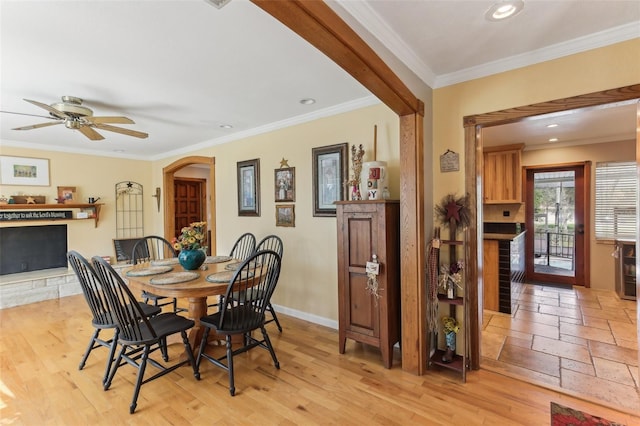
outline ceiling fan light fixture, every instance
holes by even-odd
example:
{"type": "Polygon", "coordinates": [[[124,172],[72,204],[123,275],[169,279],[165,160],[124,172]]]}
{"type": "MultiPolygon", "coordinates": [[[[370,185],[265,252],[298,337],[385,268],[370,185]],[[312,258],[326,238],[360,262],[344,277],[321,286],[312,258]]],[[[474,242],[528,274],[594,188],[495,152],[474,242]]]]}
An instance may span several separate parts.
{"type": "Polygon", "coordinates": [[[518,14],[524,7],[524,0],[504,0],[496,3],[489,8],[485,13],[485,19],[492,22],[500,21],[514,16],[518,14]]]}

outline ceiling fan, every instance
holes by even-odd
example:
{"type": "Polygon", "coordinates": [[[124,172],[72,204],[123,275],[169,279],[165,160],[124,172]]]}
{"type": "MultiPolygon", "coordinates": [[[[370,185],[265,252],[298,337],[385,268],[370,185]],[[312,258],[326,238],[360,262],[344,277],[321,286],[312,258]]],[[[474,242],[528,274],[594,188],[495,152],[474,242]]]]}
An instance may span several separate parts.
{"type": "MultiPolygon", "coordinates": [[[[15,128],[11,130],[28,130],[60,124],[64,124],[66,128],[78,130],[84,135],[91,140],[101,140],[105,138],[99,133],[95,129],[105,130],[139,138],[147,138],[149,134],[120,127],[113,126],[107,123],[116,124],[135,124],[133,120],[122,116],[93,116],[93,111],[89,108],[82,105],[83,99],[71,96],[62,96],[62,102],[55,103],[48,105],[34,100],[24,99],[26,101],[48,111],[51,117],[45,116],[38,116],[45,118],[55,120],[55,122],[48,122],[15,128]]],[[[8,112],[14,114],[37,116],[38,115],[8,112]]]]}

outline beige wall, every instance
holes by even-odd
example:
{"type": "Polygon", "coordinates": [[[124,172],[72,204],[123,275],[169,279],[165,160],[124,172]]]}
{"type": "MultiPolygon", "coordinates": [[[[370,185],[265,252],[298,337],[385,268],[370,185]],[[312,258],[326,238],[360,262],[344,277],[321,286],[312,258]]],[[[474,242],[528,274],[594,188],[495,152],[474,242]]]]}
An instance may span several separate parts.
{"type": "MultiPolygon", "coordinates": [[[[253,232],[258,240],[269,234],[275,234],[283,238],[284,246],[282,275],[272,302],[295,314],[304,313],[320,322],[337,321],[337,289],[336,218],[313,217],[312,172],[312,148],[348,142],[349,146],[362,143],[365,150],[365,162],[372,158],[374,124],[378,127],[377,146],[377,159],[388,162],[391,198],[399,198],[399,121],[397,116],[385,106],[381,104],[252,137],[231,143],[210,147],[189,154],[215,157],[217,254],[228,254],[237,237],[245,232],[253,232]],[[237,213],[237,162],[256,158],[260,159],[260,185],[261,217],[239,217],[237,213]],[[295,227],[275,227],[275,196],[274,173],[283,158],[288,159],[288,165],[295,168],[295,227]]],[[[154,185],[161,183],[162,168],[179,159],[175,157],[153,162],[154,185]]],[[[163,217],[159,214],[155,219],[156,232],[162,232],[163,217]]]]}
{"type": "MultiPolygon", "coordinates": [[[[449,149],[459,153],[464,164],[464,142],[463,117],[542,102],[634,84],[640,83],[640,39],[633,40],[507,72],[434,90],[434,130],[433,137],[434,145],[433,178],[434,200],[438,201],[446,194],[452,192],[460,194],[464,192],[465,172],[447,173],[439,173],[438,157],[449,149]]],[[[562,158],[563,153],[559,152],[552,162],[556,163],[566,161],[562,158]]],[[[600,278],[592,277],[593,284],[602,285],[600,278]]]]}
{"type": "Polygon", "coordinates": [[[597,162],[612,161],[635,161],[635,140],[602,144],[594,144],[552,149],[525,151],[522,157],[523,166],[551,165],[566,162],[592,161],[591,192],[591,205],[590,210],[591,224],[590,228],[591,234],[590,245],[591,249],[590,260],[591,287],[597,289],[615,290],[615,260],[611,255],[613,248],[613,241],[599,242],[595,241],[595,227],[594,223],[595,213],[595,168],[597,162]]]}
{"type": "MultiPolygon", "coordinates": [[[[259,240],[269,234],[278,234],[284,241],[283,269],[280,281],[272,302],[284,308],[285,312],[305,316],[318,322],[337,326],[337,289],[336,218],[312,217],[312,148],[342,143],[362,144],[365,150],[364,162],[372,160],[374,125],[377,125],[377,160],[388,162],[390,190],[392,198],[399,198],[399,121],[397,115],[382,104],[373,106],[213,147],[187,154],[210,156],[216,158],[217,254],[228,253],[237,237],[243,232],[253,232],[259,240]],[[238,217],[237,212],[236,162],[260,158],[260,175],[261,217],[238,217]],[[274,172],[283,157],[287,159],[290,167],[295,167],[296,192],[295,211],[295,227],[275,227],[274,172]]],[[[151,197],[157,187],[162,187],[162,168],[183,156],[151,162],[21,149],[3,148],[2,155],[16,155],[50,159],[51,187],[0,187],[1,194],[15,194],[19,192],[48,195],[48,201],[56,197],[56,185],[77,186],[81,197],[100,196],[105,204],[98,228],[93,229],[93,221],[69,221],[69,248],[77,250],[87,256],[113,254],[112,239],[115,233],[114,188],[116,182],[131,180],[141,183],[144,187],[145,233],[163,234],[163,209],[158,213],[155,198],[151,197]]],[[[181,176],[206,177],[202,169],[192,169],[181,176]]]]}
{"type": "MultiPolygon", "coordinates": [[[[143,161],[65,153],[61,152],[2,147],[1,154],[6,155],[49,159],[50,179],[50,187],[0,185],[0,193],[6,196],[19,194],[38,195],[45,195],[47,203],[56,204],[57,186],[75,186],[80,202],[87,202],[87,196],[100,197],[99,202],[103,204],[97,229],[94,225],[94,220],[86,220],[64,221],[68,226],[68,247],[78,251],[88,257],[95,255],[115,256],[112,240],[115,236],[116,223],[115,208],[115,184],[122,181],[132,181],[142,184],[144,188],[145,210],[144,223],[146,232],[153,230],[153,216],[158,213],[155,204],[155,199],[150,197],[152,193],[151,178],[151,163],[143,161]]],[[[9,226],[42,225],[52,222],[40,221],[29,221],[27,222],[0,222],[0,226],[9,226]]]]}
{"type": "MultiPolygon", "coordinates": [[[[396,115],[385,106],[381,104],[252,137],[243,140],[204,149],[190,154],[216,157],[216,198],[217,254],[227,254],[237,237],[244,232],[253,232],[258,240],[269,234],[277,234],[284,241],[283,271],[272,303],[296,312],[316,317],[318,321],[337,321],[337,288],[336,219],[313,216],[312,173],[312,148],[348,142],[349,146],[362,143],[365,150],[365,162],[372,158],[374,124],[378,127],[377,146],[377,158],[388,162],[392,198],[399,198],[399,121],[396,115]],[[237,162],[256,158],[260,159],[260,183],[261,217],[239,217],[237,213],[237,162]],[[284,157],[290,167],[295,167],[295,227],[275,227],[275,196],[274,173],[284,157]]],[[[154,162],[153,177],[160,183],[162,168],[175,161],[178,157],[154,162]]],[[[157,233],[162,231],[162,215],[155,222],[157,233]]]]}

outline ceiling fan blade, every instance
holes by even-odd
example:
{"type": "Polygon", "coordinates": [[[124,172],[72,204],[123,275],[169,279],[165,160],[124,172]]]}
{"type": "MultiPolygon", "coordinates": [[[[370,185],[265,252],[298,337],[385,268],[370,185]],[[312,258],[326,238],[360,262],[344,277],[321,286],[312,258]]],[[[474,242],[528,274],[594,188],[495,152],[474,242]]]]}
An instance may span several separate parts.
{"type": "Polygon", "coordinates": [[[56,121],[58,122],[39,123],[41,124],[30,125],[16,128],[11,129],[14,130],[28,130],[40,128],[55,125],[61,124],[64,122],[60,121],[56,121]]]}
{"type": "Polygon", "coordinates": [[[45,116],[33,114],[24,113],[8,111],[1,111],[0,109],[0,113],[5,113],[18,115],[31,116],[36,117],[49,119],[54,120],[60,120],[60,118],[56,117],[49,116],[45,116]]]}
{"type": "Polygon", "coordinates": [[[113,126],[105,124],[100,124],[96,123],[95,126],[100,129],[114,132],[119,133],[130,136],[141,138],[147,138],[149,134],[141,132],[123,128],[113,126]]]}
{"type": "Polygon", "coordinates": [[[85,117],[85,121],[86,120],[92,123],[106,123],[129,124],[135,124],[135,122],[127,117],[117,116],[102,116],[98,117],[92,116],[88,116],[90,117],[85,117]]]}
{"type": "Polygon", "coordinates": [[[42,108],[46,110],[56,117],[63,119],[68,118],[69,116],[63,112],[57,110],[50,106],[40,102],[27,99],[23,99],[26,101],[42,108]]]}
{"type": "Polygon", "coordinates": [[[81,125],[78,129],[78,130],[91,140],[101,140],[105,138],[97,132],[92,128],[89,126],[85,125],[81,125]]]}

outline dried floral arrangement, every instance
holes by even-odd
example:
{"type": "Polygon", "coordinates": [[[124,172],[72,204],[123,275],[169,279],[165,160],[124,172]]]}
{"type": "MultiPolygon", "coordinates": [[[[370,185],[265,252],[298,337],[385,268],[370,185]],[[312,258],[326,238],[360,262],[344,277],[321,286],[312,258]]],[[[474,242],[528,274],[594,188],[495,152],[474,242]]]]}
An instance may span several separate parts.
{"type": "Polygon", "coordinates": [[[464,227],[469,226],[471,222],[471,214],[469,206],[469,195],[458,197],[454,194],[447,194],[434,209],[437,220],[444,225],[450,226],[453,220],[455,221],[455,225],[461,225],[464,227]]]}

